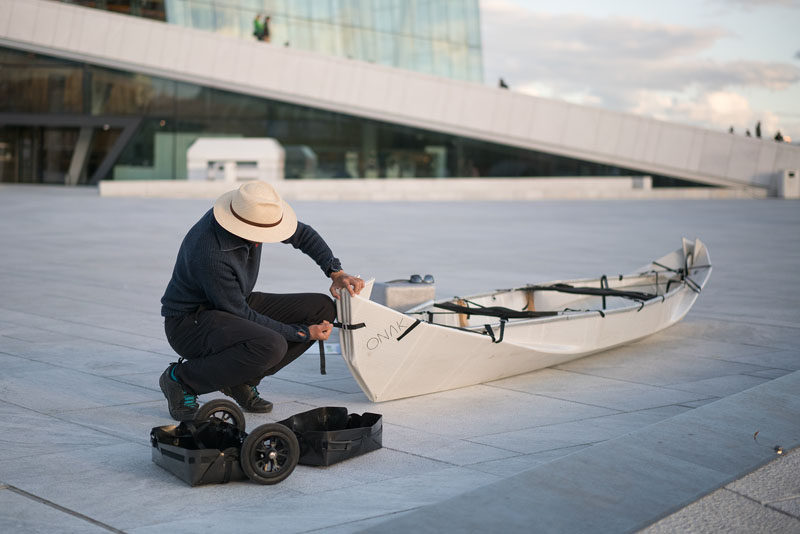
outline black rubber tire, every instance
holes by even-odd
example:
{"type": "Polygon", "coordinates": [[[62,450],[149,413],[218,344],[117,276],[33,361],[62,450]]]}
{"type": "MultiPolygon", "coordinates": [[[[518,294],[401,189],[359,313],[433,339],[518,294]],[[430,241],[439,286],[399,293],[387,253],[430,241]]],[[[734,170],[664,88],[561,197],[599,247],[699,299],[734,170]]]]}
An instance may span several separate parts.
{"type": "Polygon", "coordinates": [[[239,406],[232,402],[224,399],[214,399],[201,405],[196,414],[194,420],[197,422],[205,421],[214,418],[233,425],[239,430],[244,432],[246,426],[245,417],[239,406]]]}
{"type": "Polygon", "coordinates": [[[241,451],[240,460],[242,469],[249,479],[257,483],[270,485],[279,483],[290,475],[298,463],[300,450],[299,444],[295,435],[290,429],[276,422],[257,426],[245,439],[241,451]]]}

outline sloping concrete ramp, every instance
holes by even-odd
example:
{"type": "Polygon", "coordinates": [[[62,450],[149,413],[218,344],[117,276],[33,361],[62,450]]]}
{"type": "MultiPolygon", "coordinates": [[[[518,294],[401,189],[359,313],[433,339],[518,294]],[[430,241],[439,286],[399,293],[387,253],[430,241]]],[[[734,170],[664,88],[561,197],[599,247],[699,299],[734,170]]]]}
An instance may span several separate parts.
{"type": "Polygon", "coordinates": [[[364,532],[385,533],[431,532],[502,532],[506,533],[629,532],[641,529],[727,483],[753,471],[776,457],[773,447],[779,445],[786,451],[800,445],[800,370],[788,375],[652,425],[619,438],[601,443],[495,483],[367,528],[364,532]]]}
{"type": "Polygon", "coordinates": [[[771,187],[776,172],[800,168],[800,147],[767,139],[758,139],[561,101],[352,60],[287,48],[115,13],[44,0],[3,0],[0,4],[0,45],[127,71],[152,75],[377,120],[621,167],[715,185],[771,187]]]}

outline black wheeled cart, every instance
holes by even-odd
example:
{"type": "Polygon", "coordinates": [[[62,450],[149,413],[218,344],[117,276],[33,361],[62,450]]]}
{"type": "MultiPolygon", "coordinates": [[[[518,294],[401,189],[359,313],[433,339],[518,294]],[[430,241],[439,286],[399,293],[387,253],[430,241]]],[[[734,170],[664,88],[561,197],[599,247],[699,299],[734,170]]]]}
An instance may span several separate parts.
{"type": "Polygon", "coordinates": [[[193,421],[168,426],[154,427],[151,431],[152,461],[192,486],[248,479],[261,484],[276,484],[288,477],[297,465],[300,454],[300,447],[293,431],[281,424],[271,423],[258,426],[250,433],[245,432],[245,418],[240,408],[232,402],[222,399],[216,399],[202,405],[193,421]]]}

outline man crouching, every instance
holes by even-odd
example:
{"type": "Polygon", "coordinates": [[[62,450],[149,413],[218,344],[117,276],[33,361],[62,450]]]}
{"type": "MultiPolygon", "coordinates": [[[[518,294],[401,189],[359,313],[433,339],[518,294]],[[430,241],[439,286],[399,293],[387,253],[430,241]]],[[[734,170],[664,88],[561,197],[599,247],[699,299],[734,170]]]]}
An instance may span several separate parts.
{"type": "Polygon", "coordinates": [[[344,288],[352,295],[360,293],[365,281],[344,272],[339,261],[319,234],[310,226],[298,221],[293,210],[267,182],[247,182],[238,189],[222,195],[211,209],[189,230],[180,247],[171,279],[161,300],[167,339],[181,359],[167,367],[158,382],[167,399],[170,415],[178,421],[192,420],[198,408],[197,395],[219,390],[234,399],[245,411],[266,413],[272,409],[272,403],[260,397],[257,387],[263,377],[272,375],[296,359],[317,340],[327,340],[332,331],[336,310],[333,300],[326,295],[313,293],[271,294],[253,291],[261,264],[261,244],[282,242],[293,246],[312,258],[332,281],[330,292],[337,299],[339,289],[344,288]]]}

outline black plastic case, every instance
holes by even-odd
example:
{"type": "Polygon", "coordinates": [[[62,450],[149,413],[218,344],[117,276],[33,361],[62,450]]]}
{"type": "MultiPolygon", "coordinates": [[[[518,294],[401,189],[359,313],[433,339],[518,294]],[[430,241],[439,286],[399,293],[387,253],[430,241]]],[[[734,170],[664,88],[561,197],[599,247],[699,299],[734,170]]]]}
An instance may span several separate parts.
{"type": "Polygon", "coordinates": [[[278,423],[294,431],[300,445],[300,454],[299,465],[326,466],[382,448],[382,415],[366,412],[361,415],[349,414],[346,407],[322,407],[297,414],[278,423]]]}
{"type": "Polygon", "coordinates": [[[199,423],[185,423],[152,428],[151,433],[152,461],[192,486],[213,483],[225,483],[232,480],[244,480],[248,478],[242,470],[239,459],[242,443],[247,434],[229,424],[213,420],[199,423]]]}

